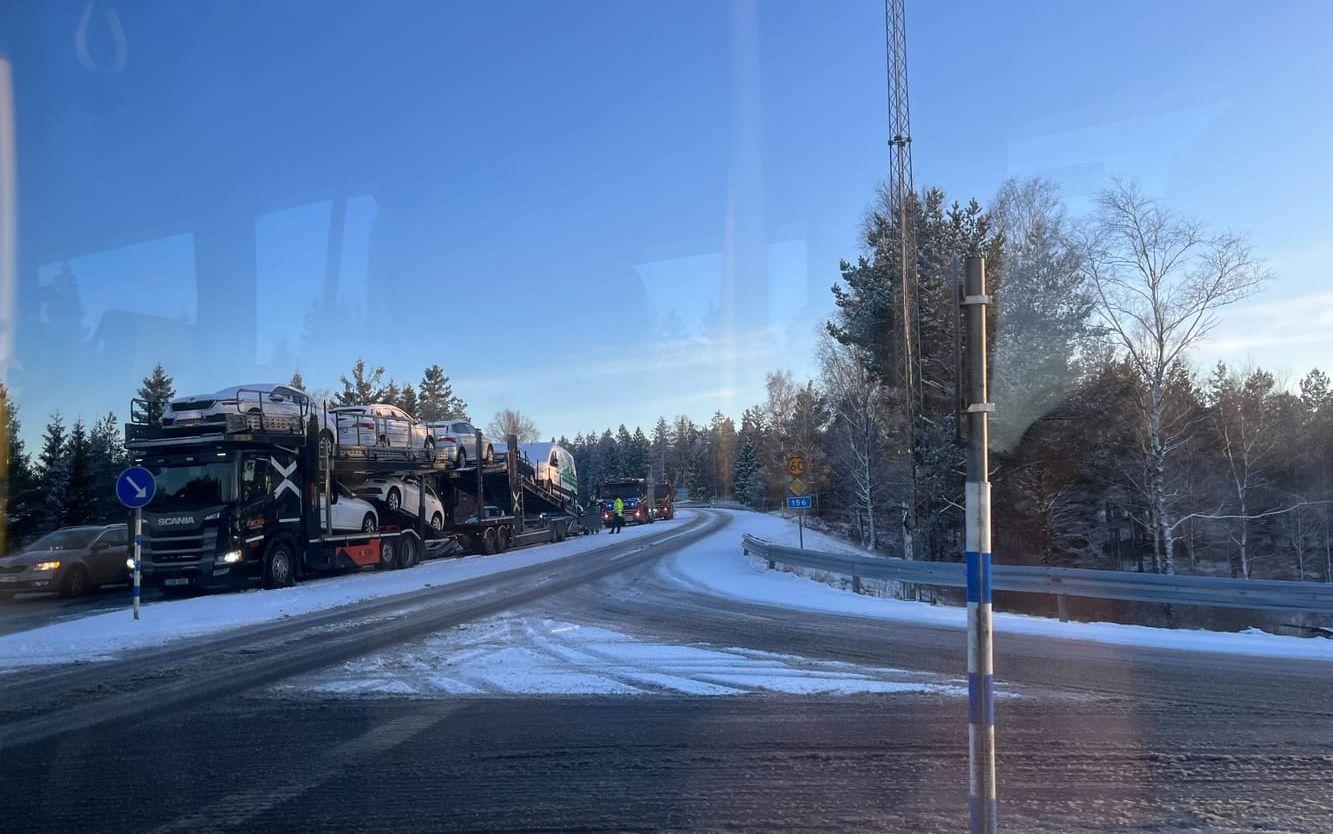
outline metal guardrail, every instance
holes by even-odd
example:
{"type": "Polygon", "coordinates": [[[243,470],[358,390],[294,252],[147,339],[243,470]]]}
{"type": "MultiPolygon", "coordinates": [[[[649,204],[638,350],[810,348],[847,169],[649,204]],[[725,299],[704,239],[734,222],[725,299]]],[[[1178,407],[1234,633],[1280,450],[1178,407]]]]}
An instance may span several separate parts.
{"type": "MultiPolygon", "coordinates": [[[[1333,613],[1333,584],[1276,580],[1238,580],[1225,578],[995,564],[992,575],[992,590],[1167,604],[1296,612],[1333,613]]],[[[743,538],[744,552],[766,559],[772,568],[776,563],[850,576],[856,579],[877,579],[944,587],[967,587],[964,563],[931,562],[824,552],[773,544],[747,534],[743,538]]]]}

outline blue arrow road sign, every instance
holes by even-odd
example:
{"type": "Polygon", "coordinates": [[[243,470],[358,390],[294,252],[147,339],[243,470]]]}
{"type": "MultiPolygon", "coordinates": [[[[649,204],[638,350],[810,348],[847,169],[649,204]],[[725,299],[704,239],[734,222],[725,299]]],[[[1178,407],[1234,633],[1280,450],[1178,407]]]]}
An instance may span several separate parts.
{"type": "Polygon", "coordinates": [[[118,477],[116,486],[117,496],[122,504],[132,509],[141,508],[149,503],[155,495],[155,483],[152,473],[142,467],[135,466],[124,470],[118,477]]]}
{"type": "Polygon", "coordinates": [[[807,509],[812,508],[813,500],[811,496],[789,496],[786,500],[786,505],[788,509],[807,509]]]}

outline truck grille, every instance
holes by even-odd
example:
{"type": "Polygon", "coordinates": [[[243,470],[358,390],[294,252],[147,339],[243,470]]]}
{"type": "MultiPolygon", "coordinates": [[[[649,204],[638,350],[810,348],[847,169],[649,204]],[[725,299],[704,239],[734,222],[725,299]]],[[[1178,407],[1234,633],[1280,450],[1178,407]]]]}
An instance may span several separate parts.
{"type": "Polygon", "coordinates": [[[168,534],[160,533],[143,536],[143,556],[146,561],[155,564],[167,564],[198,561],[206,555],[211,555],[215,552],[217,533],[216,528],[179,534],[168,534]]]}

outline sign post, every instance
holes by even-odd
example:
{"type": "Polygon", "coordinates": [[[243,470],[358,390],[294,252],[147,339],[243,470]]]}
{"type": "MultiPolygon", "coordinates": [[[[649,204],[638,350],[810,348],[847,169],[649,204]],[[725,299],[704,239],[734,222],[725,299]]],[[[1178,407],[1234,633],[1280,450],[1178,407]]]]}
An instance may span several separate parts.
{"type": "Polygon", "coordinates": [[[994,686],[992,645],[991,528],[990,484],[988,474],[988,416],[994,407],[988,400],[986,341],[987,337],[986,314],[992,297],[986,294],[984,258],[968,257],[962,302],[965,319],[966,354],[963,377],[966,383],[964,400],[968,442],[965,493],[965,531],[966,541],[969,721],[970,830],[979,834],[994,834],[998,830],[997,815],[994,686]]]}
{"type": "Polygon", "coordinates": [[[787,498],[787,508],[796,509],[798,518],[798,537],[799,547],[803,550],[803,521],[805,510],[813,504],[811,500],[806,494],[806,486],[800,477],[806,472],[806,461],[803,455],[795,454],[787,456],[787,472],[792,479],[790,489],[794,497],[787,498]]]}
{"type": "Polygon", "coordinates": [[[141,550],[142,508],[152,500],[155,494],[155,480],[151,472],[142,467],[135,466],[126,469],[118,477],[116,486],[117,498],[127,507],[135,510],[133,565],[133,619],[140,620],[141,574],[141,550]]]}

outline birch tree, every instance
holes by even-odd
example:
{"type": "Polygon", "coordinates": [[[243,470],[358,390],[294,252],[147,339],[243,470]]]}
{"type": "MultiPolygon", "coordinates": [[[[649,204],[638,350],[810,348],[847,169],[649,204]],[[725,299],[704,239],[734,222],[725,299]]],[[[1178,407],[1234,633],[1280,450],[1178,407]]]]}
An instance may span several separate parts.
{"type": "Polygon", "coordinates": [[[881,481],[888,399],[884,385],[871,369],[866,357],[858,355],[859,347],[840,344],[830,338],[824,338],[820,350],[822,383],[832,416],[831,431],[833,435],[833,470],[846,484],[852,498],[863,546],[875,550],[880,542],[880,520],[877,510],[878,497],[883,487],[881,481]]]}
{"type": "Polygon", "coordinates": [[[1166,400],[1169,372],[1215,327],[1219,310],[1252,294],[1268,276],[1265,267],[1252,256],[1244,239],[1231,233],[1211,234],[1199,222],[1178,216],[1144,194],[1132,183],[1117,181],[1098,197],[1097,209],[1082,238],[1082,268],[1094,295],[1096,311],[1108,332],[1142,380],[1145,392],[1139,403],[1145,437],[1145,469],[1153,526],[1155,568],[1168,574],[1175,571],[1176,527],[1168,481],[1175,451],[1188,433],[1170,424],[1166,400]]]}

